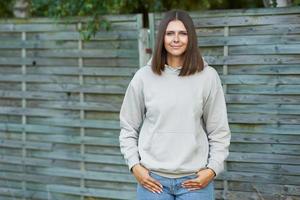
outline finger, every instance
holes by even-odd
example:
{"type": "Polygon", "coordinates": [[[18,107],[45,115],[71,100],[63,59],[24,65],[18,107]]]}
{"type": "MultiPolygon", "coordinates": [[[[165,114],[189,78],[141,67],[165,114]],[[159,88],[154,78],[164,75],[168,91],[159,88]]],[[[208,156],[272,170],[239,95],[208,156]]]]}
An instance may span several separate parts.
{"type": "Polygon", "coordinates": [[[198,183],[197,185],[191,185],[185,186],[185,188],[190,189],[194,188],[201,189],[205,187],[206,185],[202,183],[198,183]]]}
{"type": "Polygon", "coordinates": [[[184,185],[181,187],[187,188],[200,187],[201,187],[201,185],[197,183],[198,184],[194,184],[184,185]]]}
{"type": "Polygon", "coordinates": [[[155,179],[151,177],[149,177],[149,180],[162,189],[163,187],[161,183],[155,179]]]}
{"type": "Polygon", "coordinates": [[[202,187],[203,185],[203,183],[195,182],[192,183],[182,184],[182,187],[187,188],[198,187],[202,187]]]}
{"type": "Polygon", "coordinates": [[[187,182],[183,182],[182,185],[189,185],[198,184],[200,182],[198,181],[189,181],[187,182]]]}
{"type": "Polygon", "coordinates": [[[145,186],[146,184],[150,189],[151,187],[151,191],[152,190],[159,193],[162,192],[162,189],[158,186],[152,182],[148,180],[145,182],[145,186]]]}
{"type": "Polygon", "coordinates": [[[145,184],[145,185],[142,186],[151,192],[154,193],[156,193],[152,188],[145,184]]]}
{"type": "Polygon", "coordinates": [[[202,189],[204,187],[200,186],[187,186],[189,187],[185,187],[183,188],[190,189],[194,189],[194,188],[198,189],[202,189]]]}
{"type": "Polygon", "coordinates": [[[203,189],[201,188],[190,188],[187,190],[191,191],[195,191],[196,190],[203,189]]]}
{"type": "Polygon", "coordinates": [[[161,190],[163,188],[162,184],[159,183],[161,182],[159,182],[150,176],[148,180],[155,185],[155,187],[159,190],[161,190]]]}
{"type": "Polygon", "coordinates": [[[148,189],[154,193],[160,193],[162,192],[158,190],[147,183],[146,185],[145,183],[145,187],[150,188],[148,189]]]}
{"type": "Polygon", "coordinates": [[[198,182],[198,179],[191,179],[187,180],[181,183],[184,184],[191,183],[198,182]]]}
{"type": "Polygon", "coordinates": [[[200,183],[199,182],[198,186],[191,188],[192,189],[201,189],[205,188],[208,184],[200,183]]]}

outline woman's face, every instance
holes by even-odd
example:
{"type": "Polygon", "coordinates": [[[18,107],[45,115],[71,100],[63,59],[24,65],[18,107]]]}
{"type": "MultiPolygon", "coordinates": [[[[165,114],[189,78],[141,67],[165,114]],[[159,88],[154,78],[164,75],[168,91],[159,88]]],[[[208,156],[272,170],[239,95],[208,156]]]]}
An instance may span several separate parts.
{"type": "Polygon", "coordinates": [[[166,29],[164,39],[164,46],[168,54],[168,57],[182,57],[187,48],[188,40],[188,36],[187,31],[183,23],[179,20],[172,20],[174,21],[170,21],[166,29]]]}

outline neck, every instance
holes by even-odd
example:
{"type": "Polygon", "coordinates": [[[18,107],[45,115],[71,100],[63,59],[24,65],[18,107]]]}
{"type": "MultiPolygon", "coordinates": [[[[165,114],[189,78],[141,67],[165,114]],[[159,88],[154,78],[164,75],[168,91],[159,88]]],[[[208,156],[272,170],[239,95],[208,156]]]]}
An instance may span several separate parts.
{"type": "Polygon", "coordinates": [[[178,56],[174,57],[176,56],[168,56],[167,59],[167,64],[172,67],[179,67],[183,65],[183,58],[180,56],[176,57],[178,56]]]}

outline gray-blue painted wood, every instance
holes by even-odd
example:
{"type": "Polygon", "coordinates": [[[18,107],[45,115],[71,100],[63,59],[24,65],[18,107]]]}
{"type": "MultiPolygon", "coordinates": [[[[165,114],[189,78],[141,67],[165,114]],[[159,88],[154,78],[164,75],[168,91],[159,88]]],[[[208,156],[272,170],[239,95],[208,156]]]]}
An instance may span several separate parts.
{"type": "MultiPolygon", "coordinates": [[[[113,15],[105,17],[112,23],[112,29],[107,32],[102,30],[90,41],[82,41],[78,32],[79,18],[72,18],[67,26],[64,19],[55,23],[50,19],[0,20],[0,199],[62,199],[66,200],[93,199],[135,199],[136,180],[128,171],[118,146],[119,124],[118,114],[126,87],[139,66],[139,28],[141,28],[141,15],[113,15]]],[[[300,7],[281,8],[211,11],[192,12],[199,41],[198,45],[205,58],[218,72],[224,85],[232,138],[232,143],[227,163],[227,171],[220,175],[215,182],[216,199],[249,200],[300,199],[300,157],[299,153],[300,143],[300,95],[300,65],[299,50],[300,26],[299,21],[300,7]],[[228,27],[228,36],[224,36],[225,27],[228,27]],[[224,55],[224,47],[228,49],[228,55],[224,55]]],[[[161,13],[149,14],[150,35],[148,44],[152,47],[155,37],[156,27],[161,17],[161,13]]],[[[81,18],[82,23],[88,19],[81,18]]]]}
{"type": "MultiPolygon", "coordinates": [[[[244,200],[257,199],[300,199],[299,152],[300,126],[300,81],[300,59],[299,42],[300,35],[299,22],[300,6],[292,8],[213,11],[194,12],[190,13],[194,21],[198,38],[198,45],[202,54],[210,65],[214,67],[218,72],[224,85],[224,90],[227,103],[230,126],[232,133],[232,139],[230,149],[230,154],[226,163],[227,169],[216,181],[216,199],[244,200]]],[[[162,17],[163,13],[152,13],[149,17],[152,36],[149,38],[155,38],[158,23],[162,17]]]]}

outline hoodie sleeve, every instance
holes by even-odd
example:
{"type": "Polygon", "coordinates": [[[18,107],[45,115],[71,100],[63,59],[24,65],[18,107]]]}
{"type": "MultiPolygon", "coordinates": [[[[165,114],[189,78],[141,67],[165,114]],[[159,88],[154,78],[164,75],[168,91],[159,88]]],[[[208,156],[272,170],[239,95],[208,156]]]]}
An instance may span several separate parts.
{"type": "Polygon", "coordinates": [[[211,67],[212,71],[211,82],[208,97],[206,98],[203,110],[203,118],[204,122],[205,122],[209,145],[209,155],[208,162],[206,167],[213,169],[217,177],[224,169],[224,160],[228,157],[229,153],[229,147],[231,135],[228,123],[227,114],[226,104],[224,95],[220,79],[215,69],[211,67]]]}
{"type": "Polygon", "coordinates": [[[123,154],[125,161],[128,166],[130,171],[132,167],[140,162],[140,159],[138,151],[138,140],[139,130],[144,118],[144,112],[145,108],[142,87],[142,81],[139,81],[137,76],[135,75],[131,81],[126,91],[124,99],[121,107],[120,114],[120,127],[121,129],[119,137],[120,147],[121,153],[123,154]]]}

